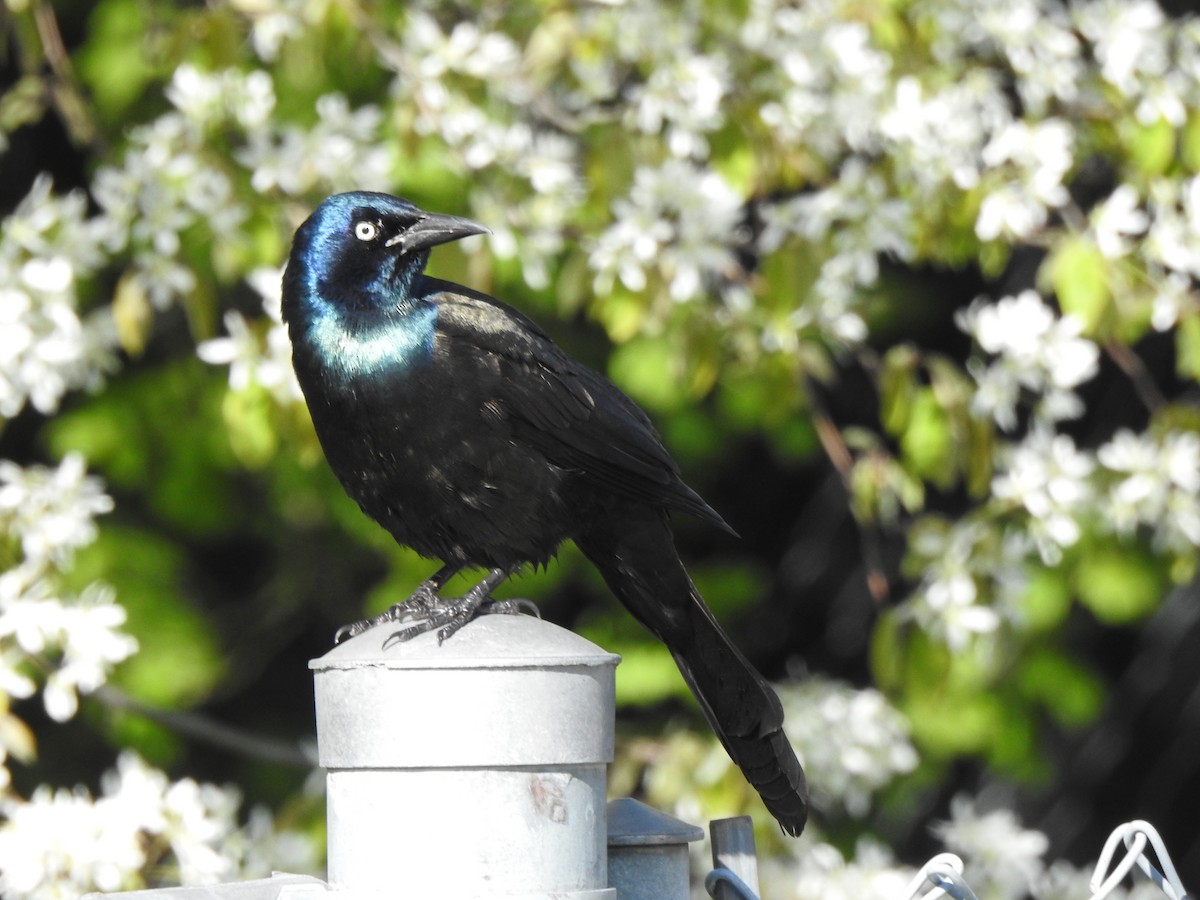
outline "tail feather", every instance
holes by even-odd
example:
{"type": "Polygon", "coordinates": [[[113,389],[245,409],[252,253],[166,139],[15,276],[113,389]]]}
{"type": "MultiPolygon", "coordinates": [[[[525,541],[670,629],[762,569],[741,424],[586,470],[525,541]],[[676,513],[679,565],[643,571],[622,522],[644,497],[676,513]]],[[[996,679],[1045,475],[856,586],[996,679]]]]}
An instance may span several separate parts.
{"type": "Polygon", "coordinates": [[[765,805],[789,835],[799,836],[807,820],[807,788],[803,770],[783,730],[783,711],[777,695],[727,638],[693,587],[692,600],[701,613],[694,621],[694,644],[685,651],[668,645],[683,677],[697,698],[708,721],[733,761],[760,795],[765,805]]]}
{"type": "Polygon", "coordinates": [[[628,609],[666,644],[717,737],[787,834],[800,835],[807,818],[808,794],[803,770],[783,730],[783,710],[777,695],[725,635],[679,561],[665,518],[627,529],[619,536],[577,538],[577,544],[601,572],[609,586],[628,609]]]}

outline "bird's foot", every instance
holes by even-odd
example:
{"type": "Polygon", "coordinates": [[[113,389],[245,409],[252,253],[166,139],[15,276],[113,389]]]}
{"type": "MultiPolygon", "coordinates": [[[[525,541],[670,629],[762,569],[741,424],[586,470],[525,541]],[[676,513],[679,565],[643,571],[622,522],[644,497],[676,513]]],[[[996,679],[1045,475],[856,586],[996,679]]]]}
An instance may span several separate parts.
{"type": "Polygon", "coordinates": [[[530,610],[541,617],[535,605],[527,600],[492,600],[490,592],[508,576],[508,570],[496,569],[460,598],[442,598],[435,595],[413,608],[411,600],[401,605],[406,614],[394,620],[405,626],[388,637],[383,647],[410,640],[420,634],[436,629],[439,645],[477,616],[488,614],[518,614],[530,610]]]}
{"type": "Polygon", "coordinates": [[[432,578],[420,584],[409,598],[388,608],[379,614],[363,620],[342,626],[335,634],[334,640],[335,644],[356,636],[380,624],[395,622],[405,623],[421,619],[441,602],[437,594],[439,584],[432,578]]]}
{"type": "Polygon", "coordinates": [[[493,614],[504,614],[511,615],[528,614],[540,619],[541,615],[538,607],[533,601],[523,598],[504,600],[490,600],[481,605],[476,615],[493,614]]]}

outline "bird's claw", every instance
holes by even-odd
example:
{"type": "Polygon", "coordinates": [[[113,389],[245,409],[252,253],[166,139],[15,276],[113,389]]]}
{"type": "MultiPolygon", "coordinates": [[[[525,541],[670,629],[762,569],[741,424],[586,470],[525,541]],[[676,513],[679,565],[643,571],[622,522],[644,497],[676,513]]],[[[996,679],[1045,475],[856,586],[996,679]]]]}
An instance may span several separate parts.
{"type": "Polygon", "coordinates": [[[335,635],[335,643],[360,634],[377,625],[394,622],[403,626],[384,641],[384,649],[436,629],[440,645],[479,614],[518,614],[525,612],[541,617],[537,608],[530,600],[492,600],[490,594],[513,570],[497,568],[460,598],[441,598],[438,593],[439,588],[453,572],[445,568],[434,576],[421,583],[409,598],[373,617],[341,627],[335,635]]]}
{"type": "Polygon", "coordinates": [[[469,592],[461,598],[441,599],[435,604],[431,604],[421,617],[406,617],[401,620],[406,626],[390,635],[383,645],[385,649],[397,643],[405,642],[419,635],[436,629],[439,645],[451,637],[464,626],[478,616],[495,614],[516,615],[527,613],[540,618],[540,611],[534,603],[526,599],[504,600],[478,599],[469,592]]]}
{"type": "Polygon", "coordinates": [[[540,610],[534,602],[524,598],[508,600],[490,600],[479,609],[479,614],[506,614],[510,615],[529,614],[541,620],[540,610]]]}
{"type": "Polygon", "coordinates": [[[408,599],[392,606],[380,613],[366,619],[345,625],[338,629],[334,637],[334,643],[338,644],[345,640],[356,636],[378,625],[393,622],[407,623],[419,620],[428,615],[430,611],[436,607],[439,601],[433,586],[423,582],[408,599]]]}
{"type": "Polygon", "coordinates": [[[464,603],[465,598],[445,599],[423,611],[420,616],[407,616],[398,620],[404,627],[393,633],[385,640],[383,648],[386,649],[398,643],[407,642],[418,635],[437,629],[439,645],[451,636],[475,616],[477,610],[464,603]]]}

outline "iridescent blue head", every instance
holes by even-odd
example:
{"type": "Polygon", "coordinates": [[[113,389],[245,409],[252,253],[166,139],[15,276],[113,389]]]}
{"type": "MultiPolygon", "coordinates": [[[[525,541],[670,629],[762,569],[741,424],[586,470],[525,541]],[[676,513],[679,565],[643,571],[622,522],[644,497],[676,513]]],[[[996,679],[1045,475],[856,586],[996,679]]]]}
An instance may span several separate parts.
{"type": "Polygon", "coordinates": [[[327,197],[296,232],[284,282],[284,314],[290,320],[305,305],[309,314],[331,311],[385,311],[401,306],[410,298],[414,284],[424,270],[432,246],[488,231],[484,226],[465,218],[425,212],[403,198],[375,192],[348,192],[327,197]]]}

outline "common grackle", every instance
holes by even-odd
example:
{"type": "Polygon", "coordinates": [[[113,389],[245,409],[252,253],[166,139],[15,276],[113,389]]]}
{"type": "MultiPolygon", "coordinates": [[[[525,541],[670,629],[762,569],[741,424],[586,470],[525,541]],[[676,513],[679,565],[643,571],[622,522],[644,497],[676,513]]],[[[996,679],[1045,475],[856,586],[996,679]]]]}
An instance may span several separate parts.
{"type": "Polygon", "coordinates": [[[488,295],[423,274],[431,247],[488,230],[467,219],[424,212],[403,199],[379,193],[351,192],[327,198],[297,230],[283,280],[283,311],[293,347],[294,366],[327,460],[351,497],[399,542],[444,565],[407,600],[377,618],[343,628],[338,637],[387,621],[405,624],[397,639],[435,628],[443,640],[480,612],[512,611],[512,604],[490,601],[491,590],[523,565],[545,563],[565,539],[572,539],[631,613],[666,644],[719,739],[787,833],[797,836],[806,822],[807,794],[803,771],[782,730],[782,707],[774,692],[724,634],[679,560],[669,522],[669,510],[684,511],[731,532],[721,516],[684,482],[646,415],[605,378],[571,358],[525,315],[488,295]],[[486,567],[490,573],[461,599],[438,596],[444,581],[464,567],[486,567]]]}

